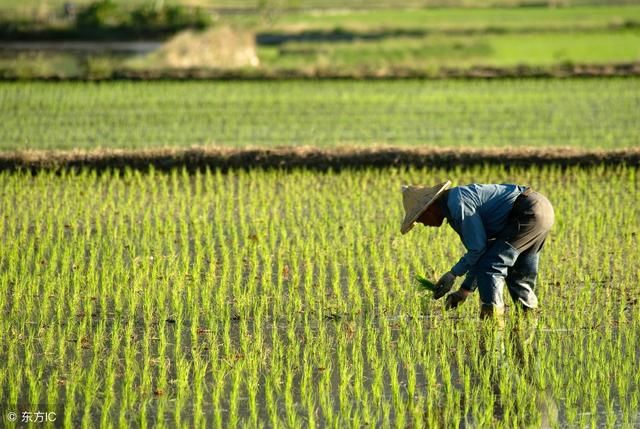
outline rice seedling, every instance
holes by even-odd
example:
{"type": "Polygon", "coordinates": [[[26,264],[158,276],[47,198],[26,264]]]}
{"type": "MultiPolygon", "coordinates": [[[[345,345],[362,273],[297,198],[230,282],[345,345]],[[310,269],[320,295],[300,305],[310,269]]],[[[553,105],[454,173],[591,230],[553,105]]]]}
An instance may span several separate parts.
{"type": "Polygon", "coordinates": [[[55,405],[61,426],[232,427],[347,426],[423,427],[634,426],[639,425],[640,381],[638,373],[640,310],[637,304],[638,248],[637,170],[626,167],[585,169],[550,167],[510,170],[487,166],[454,170],[372,170],[317,173],[303,171],[159,172],[4,173],[0,174],[0,232],[4,245],[0,258],[2,348],[0,352],[0,394],[3,416],[16,404],[46,403],[55,405]],[[434,279],[456,261],[463,250],[453,231],[418,228],[406,237],[398,233],[402,207],[397,191],[402,183],[430,183],[449,176],[458,184],[479,181],[526,183],[548,195],[556,210],[557,222],[544,248],[538,290],[542,308],[537,320],[522,320],[508,310],[505,330],[479,322],[477,297],[450,313],[416,285],[416,275],[434,279]]]}
{"type": "Polygon", "coordinates": [[[417,274],[416,273],[415,278],[418,282],[420,288],[426,291],[434,292],[436,286],[433,282],[421,275],[417,274]]]}
{"type": "MultiPolygon", "coordinates": [[[[390,145],[478,148],[497,147],[562,147],[616,149],[636,147],[639,135],[637,125],[640,96],[638,78],[587,79],[521,79],[493,81],[474,80],[326,81],[252,82],[117,82],[100,84],[21,82],[0,84],[0,122],[0,150],[45,149],[90,149],[172,147],[207,145],[234,147],[314,146],[318,147],[390,145]]],[[[164,194],[169,193],[168,183],[155,190],[164,194]]]]}

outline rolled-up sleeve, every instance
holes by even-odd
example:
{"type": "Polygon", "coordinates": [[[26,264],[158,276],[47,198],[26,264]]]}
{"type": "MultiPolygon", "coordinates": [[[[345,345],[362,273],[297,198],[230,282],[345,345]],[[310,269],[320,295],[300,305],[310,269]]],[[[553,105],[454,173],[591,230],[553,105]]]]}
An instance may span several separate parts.
{"type": "Polygon", "coordinates": [[[487,238],[484,225],[480,215],[472,205],[465,203],[464,199],[460,199],[460,205],[452,210],[450,206],[452,216],[457,218],[456,220],[459,226],[459,236],[468,252],[452,267],[451,272],[457,276],[461,276],[468,272],[477,262],[486,250],[487,238]]]}

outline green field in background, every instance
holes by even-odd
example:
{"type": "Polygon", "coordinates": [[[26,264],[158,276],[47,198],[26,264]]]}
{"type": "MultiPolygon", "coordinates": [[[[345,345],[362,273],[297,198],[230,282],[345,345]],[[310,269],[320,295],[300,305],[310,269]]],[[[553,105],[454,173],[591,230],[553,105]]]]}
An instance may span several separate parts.
{"type": "Polygon", "coordinates": [[[436,74],[443,68],[455,68],[461,70],[476,66],[505,67],[530,66],[543,67],[569,63],[584,64],[630,63],[640,61],[640,30],[629,31],[562,33],[540,33],[464,36],[450,36],[438,35],[415,38],[400,37],[371,41],[358,40],[353,42],[290,42],[277,47],[259,46],[257,52],[263,69],[272,70],[298,69],[332,71],[336,73],[350,71],[356,74],[371,70],[405,69],[423,71],[428,74],[436,74]]]}
{"type": "MultiPolygon", "coordinates": [[[[523,66],[552,69],[573,64],[587,65],[631,63],[640,61],[640,30],[599,31],[588,32],[483,34],[470,36],[437,34],[423,37],[386,37],[379,40],[329,41],[288,41],[276,45],[258,45],[256,52],[260,65],[257,69],[237,71],[239,75],[246,73],[274,75],[285,74],[292,70],[302,73],[365,76],[380,74],[391,75],[405,71],[426,76],[446,75],[445,69],[453,69],[462,73],[476,67],[487,67],[513,69],[523,66]]],[[[164,54],[151,54],[146,57],[92,53],[82,55],[54,52],[5,52],[0,58],[0,74],[9,77],[25,78],[54,76],[59,77],[97,76],[104,77],[115,71],[147,70],[164,71],[168,66],[162,59],[164,54]]]]}
{"type": "MultiPolygon", "coordinates": [[[[453,69],[463,73],[474,67],[514,68],[525,66],[551,69],[572,64],[580,65],[630,63],[640,62],[640,5],[617,6],[603,7],[458,9],[444,8],[401,10],[275,12],[268,14],[242,14],[234,16],[219,16],[213,27],[233,26],[247,41],[235,47],[239,51],[254,50],[252,39],[260,66],[249,71],[256,74],[281,75],[290,71],[319,76],[393,76],[408,72],[422,76],[447,75],[443,69],[453,69]]],[[[202,64],[199,53],[205,58],[216,55],[217,49],[234,49],[232,42],[221,48],[211,44],[210,51],[199,50],[185,54],[182,48],[170,48],[171,44],[145,56],[109,53],[97,45],[89,52],[35,50],[23,51],[0,48],[0,75],[9,78],[27,79],[41,77],[107,77],[128,70],[149,70],[160,72],[180,64],[192,64],[196,67],[239,67],[229,60],[202,64]],[[174,62],[169,64],[162,58],[172,58],[174,62]]],[[[59,30],[73,22],[52,18],[51,25],[59,30]]],[[[235,68],[238,77],[248,72],[235,68]]],[[[198,43],[197,36],[189,36],[192,43],[198,43]]],[[[47,12],[41,17],[46,21],[47,12]]]]}
{"type": "Polygon", "coordinates": [[[404,68],[434,72],[443,67],[463,69],[473,66],[512,67],[523,65],[546,66],[567,63],[608,63],[640,61],[640,28],[624,28],[624,24],[640,24],[640,6],[612,7],[585,7],[549,9],[446,9],[369,11],[342,13],[290,14],[276,17],[270,27],[265,27],[258,31],[258,54],[263,68],[272,69],[285,68],[331,70],[383,70],[393,68],[404,68]],[[268,39],[269,34],[282,36],[281,43],[270,46],[259,41],[268,39]]]}
{"type": "MultiPolygon", "coordinates": [[[[435,7],[462,7],[483,8],[501,6],[512,7],[525,6],[546,7],[568,7],[590,5],[621,5],[638,4],[637,0],[405,0],[401,2],[390,0],[253,0],[167,0],[162,3],[217,9],[294,9],[333,9],[342,10],[352,8],[396,8],[401,7],[412,8],[435,7]]],[[[60,8],[69,1],[65,0],[0,0],[0,9],[13,9],[34,10],[52,8],[60,8]]],[[[157,2],[153,0],[114,0],[115,3],[126,4],[147,4],[157,2]]],[[[96,0],[76,0],[72,2],[79,5],[91,3],[96,0]]]]}
{"type": "Polygon", "coordinates": [[[0,237],[4,243],[0,258],[0,331],[5,334],[0,352],[0,418],[4,419],[12,404],[47,404],[58,413],[60,427],[246,427],[515,427],[637,427],[639,423],[640,306],[637,301],[640,272],[635,268],[640,255],[637,168],[586,169],[481,167],[468,170],[374,170],[334,173],[262,171],[196,174],[170,173],[0,174],[0,237]],[[418,226],[406,236],[399,235],[402,212],[400,186],[407,183],[436,184],[447,177],[456,185],[472,182],[513,182],[529,185],[547,195],[555,208],[556,222],[543,249],[537,291],[541,306],[538,319],[518,319],[508,310],[506,330],[479,323],[477,294],[456,311],[445,313],[441,302],[420,293],[413,276],[418,272],[434,279],[452,266],[465,251],[454,232],[446,225],[439,231],[418,226]]]}
{"type": "MultiPolygon", "coordinates": [[[[262,29],[283,30],[327,30],[336,28],[350,30],[385,29],[426,29],[432,31],[440,31],[502,29],[507,31],[551,29],[562,29],[599,28],[629,24],[637,24],[640,20],[640,2],[624,2],[620,3],[604,2],[595,6],[578,2],[571,3],[572,7],[531,7],[523,8],[511,7],[505,2],[502,7],[478,8],[450,7],[411,7],[401,3],[393,2],[392,8],[378,9],[348,10],[348,3],[337,9],[322,11],[289,9],[285,10],[275,10],[267,14],[242,14],[217,16],[220,21],[256,24],[262,29]]],[[[0,0],[0,11],[11,17],[11,12],[30,12],[23,17],[38,19],[60,15],[65,1],[53,2],[20,2],[0,0]]],[[[198,5],[198,3],[182,2],[165,2],[169,4],[198,5]]],[[[150,3],[140,0],[125,3],[131,5],[150,3]]],[[[501,2],[494,2],[493,6],[499,6],[501,2]]],[[[83,5],[80,0],[76,5],[83,5]]]]}
{"type": "Polygon", "coordinates": [[[606,79],[568,79],[397,81],[194,82],[42,83],[0,83],[0,149],[142,148],[170,146],[215,145],[235,147],[314,146],[320,147],[393,145],[474,148],[535,146],[615,149],[637,147],[640,140],[640,80],[636,78],[606,79]]]}
{"type": "Polygon", "coordinates": [[[552,28],[556,29],[606,27],[612,25],[619,25],[625,22],[636,22],[640,20],[640,4],[619,6],[610,4],[596,7],[586,6],[563,8],[491,8],[481,9],[443,8],[404,10],[399,8],[387,10],[341,11],[320,13],[296,12],[276,14],[273,21],[275,27],[288,25],[292,28],[326,29],[337,28],[399,28],[426,29],[434,31],[451,30],[464,30],[501,29],[515,31],[521,29],[531,30],[552,28]]]}

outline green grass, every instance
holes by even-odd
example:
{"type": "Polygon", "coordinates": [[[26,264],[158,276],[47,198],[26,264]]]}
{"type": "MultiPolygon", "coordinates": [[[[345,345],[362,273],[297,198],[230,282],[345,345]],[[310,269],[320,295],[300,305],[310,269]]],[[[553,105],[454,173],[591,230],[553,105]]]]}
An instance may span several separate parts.
{"type": "Polygon", "coordinates": [[[338,28],[349,29],[373,29],[380,28],[423,29],[432,31],[453,30],[463,30],[502,29],[515,31],[525,29],[530,30],[584,28],[598,28],[640,20],[640,5],[632,5],[622,6],[609,5],[594,7],[587,6],[564,8],[498,8],[476,9],[453,8],[370,10],[345,12],[309,13],[304,12],[276,15],[273,26],[277,28],[281,26],[285,28],[328,29],[338,28]]]}
{"type": "Polygon", "coordinates": [[[552,66],[565,63],[588,64],[602,64],[640,61],[640,30],[625,31],[562,33],[544,33],[466,36],[449,36],[439,35],[416,38],[397,37],[374,41],[359,40],[354,42],[290,42],[277,47],[258,47],[258,53],[263,68],[269,70],[288,69],[348,71],[383,70],[402,68],[436,73],[444,67],[462,70],[475,66],[514,67],[523,65],[534,66],[552,66]]]}
{"type": "Polygon", "coordinates": [[[485,58],[478,58],[468,62],[500,66],[511,66],[515,64],[540,65],[549,65],[566,62],[581,63],[640,62],[640,31],[625,31],[627,32],[603,33],[596,32],[568,34],[535,34],[504,37],[493,36],[487,38],[487,42],[492,53],[485,58]]]}
{"type": "Polygon", "coordinates": [[[235,147],[314,146],[320,147],[393,145],[473,148],[534,146],[614,149],[636,147],[639,140],[640,80],[625,79],[458,81],[388,81],[366,82],[351,81],[235,82],[175,82],[135,83],[121,82],[97,84],[67,83],[0,83],[0,122],[0,149],[142,148],[171,146],[216,145],[235,147]]]}
{"type": "Polygon", "coordinates": [[[49,404],[40,411],[56,410],[63,427],[131,426],[178,427],[460,427],[637,427],[640,422],[640,382],[636,364],[640,356],[640,307],[637,303],[639,272],[637,169],[575,169],[541,168],[506,171],[499,166],[464,170],[385,170],[335,173],[238,171],[189,175],[176,171],[169,173],[0,174],[0,236],[4,245],[0,257],[0,333],[0,390],[3,419],[13,404],[49,404]],[[515,182],[530,185],[547,195],[556,209],[556,223],[543,251],[538,291],[542,308],[538,321],[519,324],[509,311],[506,330],[478,323],[478,302],[475,296],[451,314],[418,290],[413,277],[418,272],[437,279],[464,251],[455,233],[446,226],[439,230],[417,227],[406,237],[399,234],[402,216],[400,184],[437,182],[446,176],[458,184],[473,182],[515,182]]]}
{"type": "Polygon", "coordinates": [[[443,67],[465,69],[474,66],[513,67],[524,65],[545,67],[566,63],[608,63],[640,61],[640,32],[637,28],[622,29],[622,23],[640,23],[640,6],[513,9],[437,9],[370,11],[343,13],[310,14],[306,13],[283,15],[274,21],[272,28],[263,30],[277,34],[315,34],[316,39],[303,42],[292,40],[273,46],[259,46],[258,54],[265,69],[371,70],[385,70],[401,68],[435,73],[443,67]],[[326,40],[336,36],[348,37],[346,41],[326,40]]]}
{"type": "MultiPolygon", "coordinates": [[[[283,74],[291,70],[317,75],[392,75],[406,71],[425,76],[441,75],[444,69],[464,71],[477,66],[503,68],[526,66],[552,68],[567,64],[600,64],[640,62],[640,5],[618,6],[613,5],[558,8],[491,8],[485,9],[439,8],[409,10],[327,11],[284,12],[269,14],[244,14],[220,17],[215,25],[231,25],[255,35],[260,66],[252,73],[283,74]]],[[[58,53],[19,54],[3,53],[0,63],[0,75],[16,78],[51,77],[108,77],[114,72],[125,70],[161,70],[168,66],[154,55],[111,58],[96,50],[88,61],[85,55],[73,56],[66,54],[62,65],[58,53]]],[[[72,24],[54,19],[57,27],[72,24]]],[[[185,55],[180,52],[172,52],[171,57],[185,55]]],[[[239,76],[247,72],[239,69],[239,76]]]]}
{"type": "MultiPolygon", "coordinates": [[[[264,1],[256,0],[167,0],[165,3],[169,3],[220,9],[255,9],[261,7],[269,9],[296,8],[340,9],[355,8],[423,7],[427,6],[446,7],[464,7],[481,8],[501,6],[505,7],[531,6],[558,5],[562,7],[570,6],[570,7],[590,5],[623,5],[634,4],[635,0],[552,0],[548,1],[532,0],[435,0],[404,0],[400,5],[397,1],[385,0],[349,0],[345,1],[331,0],[268,0],[264,1]]],[[[15,9],[30,10],[63,8],[65,0],[0,0],[0,9],[15,9]]],[[[154,0],[114,0],[115,3],[138,4],[150,3],[154,0]]],[[[81,5],[90,3],[95,0],[76,0],[76,4],[81,5]]]]}
{"type": "MultiPolygon", "coordinates": [[[[358,76],[402,70],[427,75],[438,75],[446,69],[454,69],[461,72],[476,67],[515,68],[521,66],[548,68],[569,64],[607,64],[640,62],[640,30],[616,30],[587,32],[490,34],[467,36],[459,35],[455,36],[439,34],[422,37],[391,37],[378,40],[288,42],[277,45],[260,45],[256,48],[261,67],[252,73],[276,74],[294,70],[323,74],[332,73],[338,75],[348,73],[358,76]]],[[[36,52],[32,53],[5,54],[0,60],[0,73],[25,79],[41,76],[75,77],[79,76],[104,77],[118,70],[163,70],[166,64],[158,61],[154,54],[144,57],[116,56],[103,53],[81,56],[65,53],[36,52]]]]}
{"type": "MultiPolygon", "coordinates": [[[[444,0],[439,4],[445,7],[427,7],[437,2],[422,3],[411,1],[401,3],[387,1],[386,8],[376,10],[375,5],[384,5],[384,1],[366,3],[370,8],[348,10],[349,6],[358,6],[358,0],[342,1],[337,9],[327,2],[299,1],[289,1],[290,6],[301,6],[297,11],[295,7],[278,11],[278,6],[287,3],[266,1],[266,10],[271,10],[266,21],[258,16],[248,17],[226,15],[225,18],[242,22],[258,20],[275,28],[291,26],[313,29],[348,28],[423,28],[434,30],[501,28],[510,29],[527,29],[581,27],[602,27],[640,20],[640,6],[634,1],[582,1],[570,0],[564,3],[570,7],[534,7],[518,8],[513,0],[468,0],[465,5],[480,6],[475,8],[465,8],[462,1],[450,1],[444,0]],[[307,10],[308,6],[317,6],[320,10],[307,10]]],[[[62,12],[64,0],[41,1],[37,0],[0,0],[0,10],[6,15],[23,12],[25,18],[53,16],[62,12]]],[[[165,3],[214,8],[224,8],[234,1],[190,0],[165,1],[165,3]]],[[[114,2],[131,6],[151,3],[151,0],[137,0],[129,1],[118,0],[114,2]]],[[[235,1],[241,7],[256,8],[258,1],[235,1]]],[[[80,6],[91,2],[87,0],[80,0],[73,3],[80,6]]]]}

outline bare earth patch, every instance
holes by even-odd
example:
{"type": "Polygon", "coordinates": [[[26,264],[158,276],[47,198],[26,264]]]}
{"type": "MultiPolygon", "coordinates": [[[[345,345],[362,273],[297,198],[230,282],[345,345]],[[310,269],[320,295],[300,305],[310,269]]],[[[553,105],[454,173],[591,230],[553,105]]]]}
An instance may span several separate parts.
{"type": "Polygon", "coordinates": [[[223,26],[202,32],[192,31],[185,31],[178,34],[144,59],[142,63],[151,62],[153,68],[161,69],[168,73],[172,70],[195,69],[216,69],[223,70],[246,67],[257,67],[260,63],[257,55],[255,38],[252,33],[231,28],[227,26],[223,26]]]}
{"type": "MultiPolygon", "coordinates": [[[[181,49],[182,41],[178,41],[171,49],[161,49],[140,60],[131,60],[128,64],[129,68],[114,70],[106,75],[66,76],[58,73],[30,76],[28,80],[58,81],[181,80],[240,80],[271,81],[297,79],[391,79],[503,79],[536,78],[576,78],[629,77],[640,76],[640,62],[600,64],[567,64],[548,66],[532,66],[498,67],[476,66],[468,68],[442,68],[436,71],[398,67],[382,69],[344,70],[329,68],[291,69],[275,69],[261,68],[259,59],[250,45],[235,53],[205,48],[198,52],[189,48],[181,49]]],[[[24,79],[11,72],[0,70],[0,81],[12,81],[24,79]]]]}
{"type": "Polygon", "coordinates": [[[440,167],[451,168],[482,164],[513,166],[555,165],[562,166],[626,165],[640,167],[640,148],[608,151],[583,150],[574,148],[462,149],[381,147],[368,148],[346,147],[331,149],[321,149],[310,147],[285,147],[272,149],[254,148],[237,149],[214,147],[192,147],[139,150],[122,150],[20,151],[0,152],[0,171],[87,169],[97,170],[120,169],[146,170],[152,167],[158,170],[167,170],[175,168],[185,168],[190,171],[209,169],[237,169],[304,168],[323,171],[350,168],[425,167],[440,167]]]}

